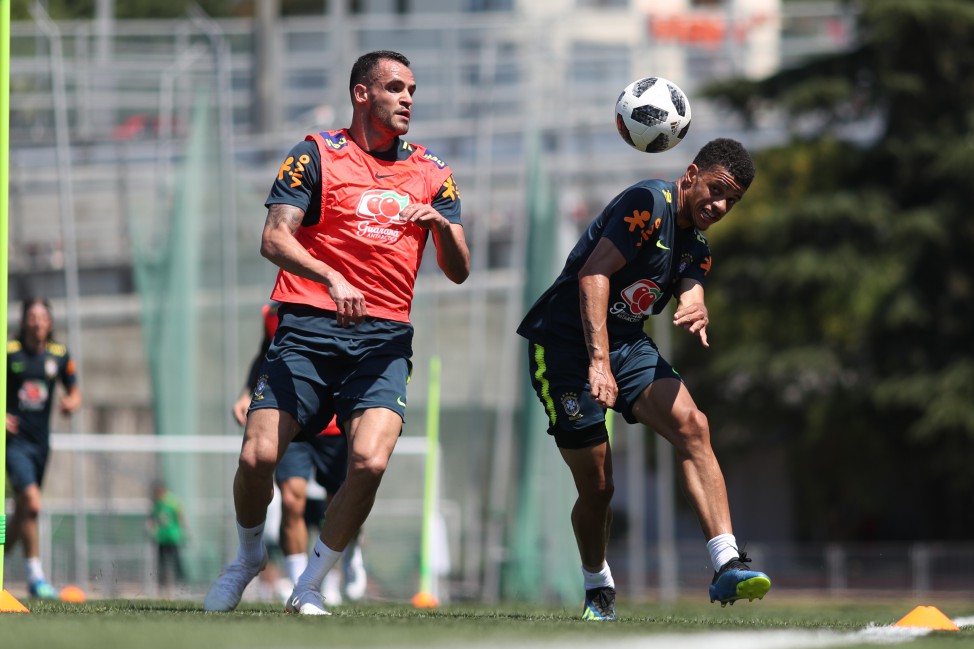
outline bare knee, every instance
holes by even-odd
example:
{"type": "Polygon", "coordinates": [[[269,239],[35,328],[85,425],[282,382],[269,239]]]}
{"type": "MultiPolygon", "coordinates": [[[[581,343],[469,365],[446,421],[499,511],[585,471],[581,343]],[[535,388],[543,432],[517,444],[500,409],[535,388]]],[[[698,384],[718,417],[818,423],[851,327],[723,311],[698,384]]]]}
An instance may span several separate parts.
{"type": "Polygon", "coordinates": [[[373,454],[369,456],[357,455],[350,457],[347,479],[356,479],[362,481],[378,483],[384,474],[388,465],[388,458],[373,454]]]}
{"type": "Polygon", "coordinates": [[[677,435],[673,445],[680,455],[692,457],[705,453],[712,453],[708,417],[698,409],[691,409],[682,419],[679,425],[677,435]]]}
{"type": "Polygon", "coordinates": [[[299,486],[291,483],[295,480],[293,479],[286,481],[280,485],[282,501],[282,514],[285,519],[290,518],[303,517],[306,504],[306,491],[302,488],[303,484],[299,486]]]}
{"type": "Polygon", "coordinates": [[[587,505],[599,507],[608,507],[614,494],[614,484],[612,476],[604,475],[592,475],[587,477],[589,478],[575,483],[578,490],[579,499],[585,502],[587,505]]]}
{"type": "Polygon", "coordinates": [[[39,487],[32,485],[28,487],[16,497],[15,503],[18,515],[22,519],[37,519],[41,509],[41,500],[39,487]]]}
{"type": "Polygon", "coordinates": [[[246,438],[241,451],[238,464],[239,471],[247,475],[264,480],[272,479],[278,460],[278,451],[276,440],[268,440],[260,437],[246,438]]]}

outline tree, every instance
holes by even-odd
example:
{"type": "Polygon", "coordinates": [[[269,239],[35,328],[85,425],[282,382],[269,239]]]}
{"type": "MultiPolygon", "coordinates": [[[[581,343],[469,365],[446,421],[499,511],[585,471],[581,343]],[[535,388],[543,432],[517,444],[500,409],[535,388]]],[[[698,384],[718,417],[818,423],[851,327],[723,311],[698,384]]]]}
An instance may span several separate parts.
{"type": "Polygon", "coordinates": [[[974,242],[974,140],[974,3],[967,0],[871,0],[864,2],[859,25],[862,42],[854,51],[839,53],[751,84],[737,80],[713,86],[709,93],[749,118],[756,107],[770,105],[786,112],[795,128],[791,143],[757,154],[758,178],[739,208],[711,235],[716,271],[708,290],[712,339],[721,341],[722,354],[711,358],[685,345],[680,369],[708,367],[694,378],[694,390],[708,406],[718,443],[730,447],[757,444],[787,444],[791,451],[790,474],[795,475],[800,539],[969,538],[974,534],[974,474],[968,466],[974,454],[974,276],[969,258],[974,242]]]}

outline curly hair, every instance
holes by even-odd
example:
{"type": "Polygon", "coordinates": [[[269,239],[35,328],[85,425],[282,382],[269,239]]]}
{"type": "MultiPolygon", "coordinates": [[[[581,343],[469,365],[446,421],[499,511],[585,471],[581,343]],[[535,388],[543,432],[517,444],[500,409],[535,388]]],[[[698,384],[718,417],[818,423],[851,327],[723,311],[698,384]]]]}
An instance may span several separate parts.
{"type": "Polygon", "coordinates": [[[756,170],[752,159],[750,155],[740,142],[727,138],[717,138],[704,145],[697,154],[693,162],[702,172],[718,167],[724,168],[742,188],[747,189],[755,177],[756,170]]]}
{"type": "Polygon", "coordinates": [[[350,97],[353,93],[354,87],[359,84],[369,85],[375,79],[379,62],[385,59],[391,59],[403,65],[408,68],[411,64],[408,58],[402,54],[391,50],[379,50],[364,54],[357,59],[352,68],[350,76],[349,87],[350,97]]]}

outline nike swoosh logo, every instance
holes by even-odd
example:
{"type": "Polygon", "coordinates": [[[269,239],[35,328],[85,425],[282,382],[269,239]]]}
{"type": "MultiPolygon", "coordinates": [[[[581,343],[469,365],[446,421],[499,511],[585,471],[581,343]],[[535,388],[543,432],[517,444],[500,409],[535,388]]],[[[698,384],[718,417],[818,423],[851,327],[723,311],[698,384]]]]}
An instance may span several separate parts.
{"type": "Polygon", "coordinates": [[[665,246],[662,242],[661,240],[657,240],[656,243],[657,247],[664,250],[670,250],[670,248],[665,246]]]}
{"type": "Polygon", "coordinates": [[[406,406],[406,403],[402,400],[401,396],[399,397],[397,397],[397,404],[404,407],[406,406]]]}
{"type": "Polygon", "coordinates": [[[383,174],[375,173],[375,178],[378,179],[388,178],[393,176],[395,174],[383,174]]]}
{"type": "Polygon", "coordinates": [[[315,556],[320,558],[321,555],[320,554],[317,550],[318,549],[313,549],[315,556]]]}

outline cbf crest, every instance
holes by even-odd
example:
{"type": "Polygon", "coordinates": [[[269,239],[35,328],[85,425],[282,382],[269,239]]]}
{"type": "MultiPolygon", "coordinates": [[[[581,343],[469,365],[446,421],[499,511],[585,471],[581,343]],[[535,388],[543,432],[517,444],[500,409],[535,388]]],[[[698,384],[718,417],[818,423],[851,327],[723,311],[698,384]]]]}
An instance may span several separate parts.
{"type": "Polygon", "coordinates": [[[264,392],[268,385],[268,375],[260,375],[252,397],[252,401],[256,402],[264,399],[264,392]]]}
{"type": "Polygon", "coordinates": [[[570,420],[574,421],[582,418],[581,407],[577,394],[572,392],[562,394],[561,402],[563,409],[570,420]]]}

